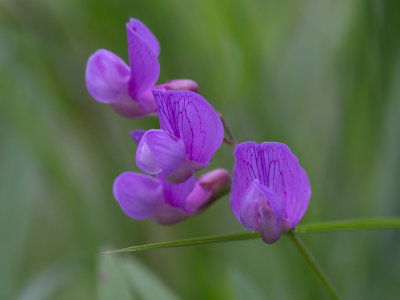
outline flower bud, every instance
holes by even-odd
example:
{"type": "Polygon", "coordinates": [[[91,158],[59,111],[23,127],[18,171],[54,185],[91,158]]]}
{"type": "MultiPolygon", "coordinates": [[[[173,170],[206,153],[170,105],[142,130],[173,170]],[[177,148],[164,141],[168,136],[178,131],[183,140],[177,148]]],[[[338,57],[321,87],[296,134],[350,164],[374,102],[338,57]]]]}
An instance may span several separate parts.
{"type": "Polygon", "coordinates": [[[170,81],[166,83],[165,82],[164,88],[167,90],[178,90],[176,91],[183,90],[187,90],[195,92],[198,92],[198,85],[195,81],[188,79],[177,79],[175,80],[170,81]]]}
{"type": "Polygon", "coordinates": [[[216,200],[228,192],[230,188],[231,183],[231,179],[230,175],[228,171],[224,169],[216,169],[204,174],[197,179],[195,186],[193,190],[189,195],[186,201],[186,208],[197,213],[201,212],[210,205],[216,200]]]}

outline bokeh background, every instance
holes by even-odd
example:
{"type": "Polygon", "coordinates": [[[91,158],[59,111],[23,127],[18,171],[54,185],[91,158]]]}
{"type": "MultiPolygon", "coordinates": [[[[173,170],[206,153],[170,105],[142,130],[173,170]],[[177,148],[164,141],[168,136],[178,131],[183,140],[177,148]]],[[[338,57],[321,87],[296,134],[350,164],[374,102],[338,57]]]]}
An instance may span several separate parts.
{"type": "MultiPolygon", "coordinates": [[[[240,232],[245,230],[232,215],[227,195],[202,214],[171,227],[162,227],[147,221],[133,221],[123,214],[112,195],[112,182],[120,172],[137,170],[134,160],[135,146],[129,135],[130,129],[157,127],[156,119],[130,120],[121,118],[108,107],[93,100],[85,89],[84,75],[87,58],[98,48],[109,49],[128,61],[125,25],[129,17],[139,18],[157,35],[162,47],[160,56],[161,72],[159,82],[177,78],[191,78],[198,82],[202,93],[217,110],[223,113],[239,141],[280,141],[289,145],[310,177],[313,192],[310,206],[302,223],[349,218],[400,215],[400,1],[349,0],[331,1],[228,0],[164,1],[111,0],[59,1],[0,0],[0,299],[125,299],[124,288],[133,293],[139,299],[187,299],[325,299],[328,295],[286,237],[271,246],[257,240],[175,249],[166,249],[104,258],[100,253],[101,249],[206,235],[240,232]],[[128,259],[137,273],[126,274],[124,259],[128,259]]],[[[311,234],[302,237],[346,299],[397,299],[400,293],[400,233],[394,231],[311,234]]],[[[233,164],[232,149],[222,145],[210,166],[231,169],[233,164]]]]}

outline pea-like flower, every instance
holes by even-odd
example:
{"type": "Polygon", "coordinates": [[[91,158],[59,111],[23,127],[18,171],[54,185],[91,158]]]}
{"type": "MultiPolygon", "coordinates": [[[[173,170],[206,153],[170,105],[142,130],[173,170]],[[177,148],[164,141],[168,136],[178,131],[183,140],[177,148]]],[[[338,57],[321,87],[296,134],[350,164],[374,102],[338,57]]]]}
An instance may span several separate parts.
{"type": "Polygon", "coordinates": [[[153,129],[146,132],[141,138],[136,154],[136,162],[139,169],[148,174],[157,174],[164,173],[171,182],[176,183],[182,183],[192,176],[196,171],[207,167],[214,154],[223,142],[224,132],[222,123],[217,113],[207,101],[199,94],[189,91],[171,91],[153,90],[153,93],[159,116],[159,120],[161,129],[153,129]]]}
{"type": "Polygon", "coordinates": [[[304,214],[308,206],[311,193],[310,184],[306,173],[300,165],[296,157],[285,144],[273,142],[266,142],[259,144],[252,142],[244,142],[234,149],[235,163],[233,170],[233,178],[230,202],[234,214],[244,227],[252,231],[258,231],[265,242],[272,243],[278,240],[281,234],[295,228],[304,214]]]}
{"type": "Polygon", "coordinates": [[[123,173],[116,178],[113,189],[114,195],[124,213],[130,217],[137,220],[141,220],[149,218],[155,222],[164,225],[171,225],[179,222],[193,215],[200,213],[222,195],[229,191],[230,185],[230,177],[229,172],[223,169],[217,169],[200,176],[197,181],[194,175],[184,182],[180,184],[173,184],[168,181],[162,173],[155,178],[151,176],[138,173],[128,172],[123,173]]]}
{"type": "MultiPolygon", "coordinates": [[[[129,54],[129,66],[119,57],[110,51],[103,49],[98,50],[89,58],[86,68],[86,82],[88,91],[97,101],[111,105],[117,113],[128,118],[138,118],[156,114],[156,108],[151,91],[158,79],[160,68],[158,57],[160,50],[159,42],[152,32],[139,20],[131,18],[129,22],[126,24],[129,54]]],[[[197,91],[198,87],[194,81],[187,79],[177,79],[155,87],[164,90],[188,90],[197,91]]]]}

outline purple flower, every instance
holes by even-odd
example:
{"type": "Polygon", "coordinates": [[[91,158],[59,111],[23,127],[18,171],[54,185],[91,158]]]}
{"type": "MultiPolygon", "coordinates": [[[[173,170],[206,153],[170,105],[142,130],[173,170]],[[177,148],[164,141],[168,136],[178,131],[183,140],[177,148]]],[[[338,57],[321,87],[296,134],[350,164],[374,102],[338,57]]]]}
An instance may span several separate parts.
{"type": "Polygon", "coordinates": [[[196,181],[194,175],[184,182],[180,184],[173,184],[168,181],[163,174],[159,174],[156,178],[146,175],[130,172],[123,173],[116,178],[113,189],[114,195],[124,213],[130,217],[137,220],[141,220],[149,218],[155,222],[164,225],[172,225],[201,212],[219,197],[229,191],[230,183],[230,176],[227,170],[221,169],[217,169],[203,175],[196,181]]]}
{"type": "Polygon", "coordinates": [[[136,154],[136,162],[139,168],[144,172],[150,174],[158,174],[163,172],[172,183],[182,183],[192,176],[196,171],[207,167],[214,154],[221,144],[224,136],[224,131],[222,123],[217,113],[212,107],[203,97],[196,93],[188,91],[170,91],[152,90],[157,107],[161,129],[153,129],[146,132],[141,138],[136,154]]]}
{"type": "Polygon", "coordinates": [[[252,142],[245,142],[235,147],[234,154],[236,161],[233,170],[233,178],[230,202],[234,214],[244,227],[252,231],[258,231],[265,242],[272,243],[279,239],[280,234],[296,227],[308,207],[311,192],[310,184],[307,175],[298,162],[296,157],[285,144],[273,142],[267,142],[260,144],[252,142]]]}
{"type": "MultiPolygon", "coordinates": [[[[129,66],[127,66],[123,60],[113,53],[107,50],[102,49],[98,50],[89,58],[86,68],[86,78],[87,88],[89,92],[97,101],[111,105],[115,111],[127,118],[138,118],[156,114],[156,108],[151,91],[158,78],[160,68],[158,60],[160,49],[159,43],[154,35],[143,23],[138,20],[131,18],[126,25],[128,42],[129,56],[129,66]]],[[[165,90],[173,89],[182,90],[190,90],[197,91],[197,85],[194,81],[186,79],[181,80],[177,79],[158,86],[157,88],[165,90]]]]}

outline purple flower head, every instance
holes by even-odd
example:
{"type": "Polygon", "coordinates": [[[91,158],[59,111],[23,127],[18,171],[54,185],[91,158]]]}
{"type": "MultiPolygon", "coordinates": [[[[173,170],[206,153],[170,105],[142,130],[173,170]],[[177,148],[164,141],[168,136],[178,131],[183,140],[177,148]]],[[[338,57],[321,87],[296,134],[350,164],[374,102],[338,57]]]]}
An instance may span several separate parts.
{"type": "Polygon", "coordinates": [[[156,178],[146,175],[130,172],[123,173],[116,178],[113,189],[114,195],[124,213],[130,217],[137,220],[141,220],[149,218],[155,222],[164,225],[171,225],[179,222],[193,215],[200,213],[220,196],[229,190],[230,182],[230,177],[228,172],[222,169],[218,169],[205,174],[196,181],[194,175],[184,182],[180,184],[173,184],[168,181],[163,174],[159,174],[156,178]]]}
{"type": "Polygon", "coordinates": [[[310,184],[307,175],[298,162],[296,157],[285,144],[273,142],[266,142],[259,144],[252,142],[245,142],[235,147],[234,154],[236,160],[233,170],[233,178],[230,202],[234,214],[244,227],[252,231],[258,231],[265,242],[272,243],[279,239],[280,234],[296,227],[308,207],[311,192],[310,184]]]}
{"type": "MultiPolygon", "coordinates": [[[[126,24],[129,54],[129,66],[120,58],[112,52],[103,49],[97,50],[94,54],[89,57],[86,68],[86,80],[88,91],[97,101],[111,105],[115,111],[127,118],[138,118],[156,114],[156,107],[152,96],[151,91],[158,78],[160,69],[158,58],[160,47],[158,41],[151,31],[139,20],[131,18],[129,22],[126,24]]],[[[158,88],[166,90],[171,89],[187,89],[197,91],[197,84],[191,80],[183,79],[177,79],[161,85],[158,88]]]]}
{"type": "Polygon", "coordinates": [[[222,123],[217,113],[212,107],[203,97],[196,93],[189,91],[172,91],[152,90],[157,107],[161,129],[153,129],[146,132],[141,139],[136,154],[136,162],[139,168],[144,172],[150,174],[158,174],[162,172],[166,175],[171,182],[178,183],[182,183],[193,175],[195,171],[202,169],[207,167],[214,154],[223,141],[224,131],[222,123]]]}

